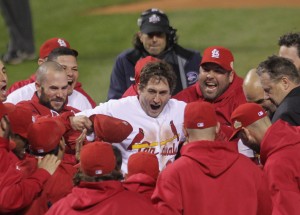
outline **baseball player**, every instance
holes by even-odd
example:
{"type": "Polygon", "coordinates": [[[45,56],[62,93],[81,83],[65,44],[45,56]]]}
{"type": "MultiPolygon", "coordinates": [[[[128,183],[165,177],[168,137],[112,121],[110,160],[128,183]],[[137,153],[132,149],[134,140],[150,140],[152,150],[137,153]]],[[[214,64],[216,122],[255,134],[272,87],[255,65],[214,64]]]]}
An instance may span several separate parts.
{"type": "Polygon", "coordinates": [[[192,102],[186,105],[184,116],[184,126],[188,135],[186,143],[181,150],[181,157],[161,172],[158,178],[156,188],[152,196],[152,201],[160,213],[166,215],[189,215],[194,214],[209,215],[213,214],[232,215],[239,215],[243,214],[252,215],[266,215],[270,214],[270,199],[263,185],[262,174],[261,169],[254,164],[246,157],[238,153],[234,142],[216,141],[216,135],[220,127],[213,105],[207,102],[192,102]]]}
{"type": "Polygon", "coordinates": [[[146,65],[141,72],[140,81],[138,85],[138,96],[131,96],[117,100],[111,100],[105,103],[102,103],[94,109],[88,110],[81,112],[70,118],[72,127],[80,130],[84,128],[91,129],[91,123],[87,117],[96,114],[104,114],[125,120],[132,125],[133,130],[129,136],[123,141],[115,145],[121,150],[123,159],[122,168],[123,173],[127,173],[127,160],[131,154],[142,151],[148,152],[156,155],[158,159],[160,170],[164,168],[169,163],[173,162],[178,150],[178,144],[184,140],[184,135],[182,130],[183,114],[185,103],[171,98],[171,94],[174,89],[176,81],[176,77],[173,72],[169,64],[162,62],[151,62],[146,65]]]}
{"type": "MultiPolygon", "coordinates": [[[[68,76],[68,105],[75,108],[79,110],[83,110],[92,108],[96,106],[96,104],[93,100],[83,89],[81,83],[77,82],[79,75],[77,61],[78,52],[75,50],[70,48],[69,42],[62,38],[51,38],[42,45],[40,49],[40,56],[38,60],[38,65],[40,65],[48,59],[56,62],[62,65],[66,71],[68,76]]],[[[36,90],[35,84],[36,78],[36,73],[28,79],[17,82],[14,83],[8,90],[7,102],[15,104],[25,100],[30,100],[34,94],[36,90]]]]}

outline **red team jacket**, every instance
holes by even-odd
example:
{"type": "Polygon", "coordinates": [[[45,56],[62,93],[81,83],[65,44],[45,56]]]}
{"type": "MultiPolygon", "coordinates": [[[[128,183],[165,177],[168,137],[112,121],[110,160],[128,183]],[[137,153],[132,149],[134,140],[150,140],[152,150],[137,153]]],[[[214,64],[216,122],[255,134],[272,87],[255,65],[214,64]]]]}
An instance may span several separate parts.
{"type": "Polygon", "coordinates": [[[290,126],[286,121],[278,120],[267,131],[261,144],[261,160],[264,165],[264,172],[266,173],[269,189],[272,195],[273,209],[273,214],[284,214],[293,215],[300,214],[300,126],[290,126]]]}
{"type": "MultiPolygon", "coordinates": [[[[55,117],[64,114],[70,113],[70,112],[74,113],[74,114],[79,112],[80,111],[72,107],[65,105],[60,113],[58,113],[39,103],[39,99],[35,93],[31,100],[27,101],[23,101],[17,104],[16,106],[21,106],[28,109],[32,110],[32,113],[34,117],[45,116],[55,117]]],[[[70,130],[64,135],[67,146],[66,144],[66,152],[64,158],[65,161],[76,163],[76,161],[75,156],[73,156],[75,149],[75,142],[76,138],[78,138],[81,133],[82,132],[71,130],[70,130]]],[[[63,124],[67,125],[70,123],[65,123],[63,124]]]]}
{"type": "MultiPolygon", "coordinates": [[[[53,175],[51,175],[47,181],[43,184],[42,191],[34,200],[29,206],[22,211],[22,214],[39,215],[43,215],[47,211],[50,206],[65,196],[70,193],[73,187],[73,183],[72,179],[77,170],[72,166],[74,165],[62,161],[58,168],[56,170],[53,175]]],[[[27,178],[35,172],[37,168],[37,159],[34,157],[28,156],[26,159],[18,163],[19,168],[22,173],[23,178],[27,178]]]]}
{"type": "Polygon", "coordinates": [[[154,191],[156,184],[156,180],[152,177],[146,174],[140,173],[132,175],[123,182],[123,186],[128,190],[142,194],[144,196],[151,201],[151,197],[154,191]]]}
{"type": "Polygon", "coordinates": [[[30,174],[25,176],[18,163],[15,165],[11,165],[5,174],[1,175],[0,180],[0,213],[10,213],[15,214],[14,212],[18,211],[26,207],[31,204],[33,200],[37,197],[42,190],[44,185],[51,175],[45,170],[41,168],[37,169],[30,174]]]}
{"type": "Polygon", "coordinates": [[[62,199],[52,206],[46,214],[49,215],[58,215],[65,214],[72,215],[79,214],[116,215],[121,215],[119,214],[128,215],[154,215],[158,214],[153,207],[150,202],[143,198],[138,194],[124,189],[120,181],[116,181],[108,180],[110,181],[94,182],[81,182],[78,187],[74,187],[71,194],[66,197],[62,199]]]}
{"type": "Polygon", "coordinates": [[[152,197],[152,201],[157,209],[161,214],[170,215],[184,214],[189,215],[199,214],[204,215],[218,214],[227,215],[255,215],[260,214],[264,215],[271,214],[270,201],[268,194],[264,189],[262,177],[262,171],[252,162],[246,157],[237,152],[235,143],[231,142],[201,141],[188,143],[181,148],[181,157],[160,173],[154,193],[152,197]]]}
{"type": "Polygon", "coordinates": [[[19,160],[15,155],[14,153],[10,151],[9,146],[9,140],[6,139],[2,137],[0,137],[0,176],[5,173],[11,164],[14,164],[18,162],[19,160]]]}
{"type": "MultiPolygon", "coordinates": [[[[238,76],[234,72],[234,81],[230,84],[228,89],[214,101],[212,103],[214,106],[217,114],[217,118],[221,125],[222,130],[226,135],[229,139],[233,131],[230,126],[231,124],[230,117],[233,111],[241,104],[246,103],[246,99],[244,95],[242,87],[243,79],[238,76]]],[[[196,101],[205,101],[200,88],[198,81],[197,83],[183,90],[174,96],[173,98],[188,103],[196,101]]]]}

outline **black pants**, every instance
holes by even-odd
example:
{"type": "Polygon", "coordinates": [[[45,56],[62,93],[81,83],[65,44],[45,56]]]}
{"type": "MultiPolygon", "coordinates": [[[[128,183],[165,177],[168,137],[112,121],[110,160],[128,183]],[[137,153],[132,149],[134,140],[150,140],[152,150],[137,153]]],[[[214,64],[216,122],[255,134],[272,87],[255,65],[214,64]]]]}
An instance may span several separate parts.
{"type": "Polygon", "coordinates": [[[7,26],[10,39],[8,46],[8,52],[17,51],[19,50],[28,53],[33,53],[35,50],[33,33],[33,29],[31,13],[30,7],[29,0],[0,0],[0,7],[2,15],[7,26]]]}

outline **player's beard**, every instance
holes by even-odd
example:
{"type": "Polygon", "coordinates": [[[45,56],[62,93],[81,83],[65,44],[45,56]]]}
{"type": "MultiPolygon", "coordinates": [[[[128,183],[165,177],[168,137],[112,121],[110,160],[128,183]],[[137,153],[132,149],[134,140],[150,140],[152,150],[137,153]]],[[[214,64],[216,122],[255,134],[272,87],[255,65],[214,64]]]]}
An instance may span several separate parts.
{"type": "Polygon", "coordinates": [[[39,103],[49,108],[50,109],[55,111],[59,113],[61,112],[65,105],[67,100],[62,98],[57,98],[54,100],[52,101],[58,100],[56,101],[60,100],[58,101],[63,101],[63,103],[61,107],[57,109],[51,105],[51,101],[47,97],[44,91],[44,88],[41,89],[41,94],[39,98],[39,103]]]}

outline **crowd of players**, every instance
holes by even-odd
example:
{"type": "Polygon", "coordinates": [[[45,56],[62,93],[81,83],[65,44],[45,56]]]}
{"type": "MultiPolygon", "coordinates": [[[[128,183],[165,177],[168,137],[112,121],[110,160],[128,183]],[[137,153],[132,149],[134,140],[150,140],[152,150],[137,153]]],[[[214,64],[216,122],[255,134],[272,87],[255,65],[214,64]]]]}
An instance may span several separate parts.
{"type": "Polygon", "coordinates": [[[0,214],[219,214],[300,214],[300,166],[299,157],[300,137],[299,133],[300,115],[300,33],[287,33],[279,38],[279,54],[270,56],[248,72],[245,79],[239,77],[234,68],[234,56],[228,48],[220,46],[207,47],[202,53],[181,47],[178,43],[175,29],[170,24],[167,15],[157,9],[153,8],[143,12],[138,20],[139,30],[134,37],[134,47],[121,53],[117,58],[111,76],[107,102],[97,105],[77,81],[79,74],[77,62],[78,53],[65,38],[50,38],[41,45],[37,70],[30,78],[13,83],[8,89],[5,65],[0,60],[0,189],[0,214]]]}

